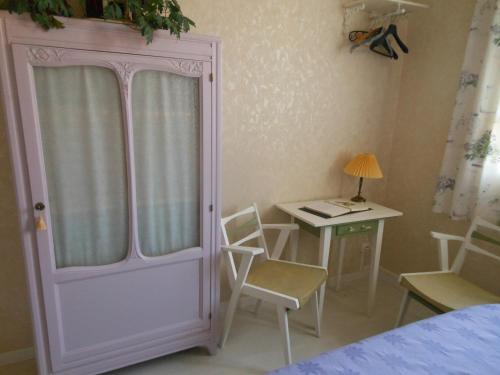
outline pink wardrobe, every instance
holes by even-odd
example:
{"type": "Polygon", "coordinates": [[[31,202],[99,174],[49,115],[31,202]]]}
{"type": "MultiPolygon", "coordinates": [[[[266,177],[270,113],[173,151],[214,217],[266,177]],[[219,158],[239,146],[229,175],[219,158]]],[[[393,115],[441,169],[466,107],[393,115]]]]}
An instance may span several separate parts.
{"type": "Polygon", "coordinates": [[[215,351],[218,305],[218,258],[220,203],[220,43],[216,38],[184,35],[179,40],[165,32],[157,32],[152,44],[148,45],[138,32],[123,25],[90,20],[64,19],[66,29],[44,32],[29,19],[0,12],[0,54],[1,92],[11,151],[22,239],[33,314],[34,338],[40,374],[96,374],[195,346],[205,346],[211,352],[215,351]]]}

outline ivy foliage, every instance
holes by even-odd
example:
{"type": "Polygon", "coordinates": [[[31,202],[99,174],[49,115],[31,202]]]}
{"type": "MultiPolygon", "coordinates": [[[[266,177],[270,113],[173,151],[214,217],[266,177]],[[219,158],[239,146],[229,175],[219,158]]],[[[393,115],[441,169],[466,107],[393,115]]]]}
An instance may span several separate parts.
{"type": "Polygon", "coordinates": [[[6,9],[12,13],[22,14],[23,13],[29,13],[33,21],[40,25],[43,29],[48,30],[52,28],[60,29],[64,27],[63,23],[56,19],[54,16],[61,16],[68,17],[72,16],[72,9],[67,0],[0,0],[0,9],[6,9]]]}
{"type": "MultiPolygon", "coordinates": [[[[152,41],[154,31],[158,29],[170,30],[170,33],[180,37],[181,32],[188,32],[192,26],[196,26],[194,22],[183,14],[177,0],[126,0],[124,8],[128,11],[130,20],[139,30],[149,43],[152,41]]],[[[119,19],[123,18],[122,9],[119,5],[122,3],[118,1],[110,1],[104,10],[105,18],[115,19],[119,19]]]]}
{"type": "MultiPolygon", "coordinates": [[[[190,19],[183,15],[181,8],[177,0],[109,0],[104,8],[104,19],[121,20],[126,23],[139,30],[141,34],[145,37],[148,43],[152,42],[155,30],[161,29],[170,31],[170,33],[179,37],[182,32],[188,32],[191,27],[195,27],[195,23],[190,19]]],[[[71,17],[73,14],[71,7],[67,0],[0,0],[0,9],[6,9],[10,12],[19,14],[26,13],[30,13],[32,20],[46,30],[53,28],[63,28],[64,24],[53,16],[71,17]]]]}

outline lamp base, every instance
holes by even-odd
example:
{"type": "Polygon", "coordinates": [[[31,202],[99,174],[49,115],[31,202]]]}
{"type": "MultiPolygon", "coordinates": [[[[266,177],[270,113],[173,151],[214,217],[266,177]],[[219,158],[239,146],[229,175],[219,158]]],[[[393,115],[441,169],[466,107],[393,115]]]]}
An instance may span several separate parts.
{"type": "Polygon", "coordinates": [[[366,199],[360,195],[358,195],[356,196],[351,198],[351,201],[356,202],[366,202],[366,199]]]}
{"type": "Polygon", "coordinates": [[[362,187],[363,183],[363,177],[360,177],[359,182],[358,190],[358,194],[354,197],[351,198],[351,201],[356,202],[366,202],[366,199],[361,196],[362,187]]]}

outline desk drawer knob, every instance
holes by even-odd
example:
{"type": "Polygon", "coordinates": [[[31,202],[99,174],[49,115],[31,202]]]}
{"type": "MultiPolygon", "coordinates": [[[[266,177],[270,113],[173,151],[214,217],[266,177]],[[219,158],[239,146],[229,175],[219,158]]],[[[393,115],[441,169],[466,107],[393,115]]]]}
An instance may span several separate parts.
{"type": "Polygon", "coordinates": [[[355,227],[350,226],[348,229],[349,232],[354,232],[356,230],[355,227]]]}
{"type": "Polygon", "coordinates": [[[361,228],[363,230],[368,230],[372,229],[372,226],[368,225],[362,225],[361,228]]]}

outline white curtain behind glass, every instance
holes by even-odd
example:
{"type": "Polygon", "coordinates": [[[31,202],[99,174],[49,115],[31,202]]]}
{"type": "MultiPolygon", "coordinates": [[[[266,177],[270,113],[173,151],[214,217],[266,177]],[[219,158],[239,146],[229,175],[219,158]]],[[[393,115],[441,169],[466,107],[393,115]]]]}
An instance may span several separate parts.
{"type": "Polygon", "coordinates": [[[200,129],[199,92],[198,79],[160,71],[140,71],[134,76],[132,86],[132,103],[137,193],[139,235],[141,250],[145,256],[157,256],[188,248],[200,246],[200,129]]]}
{"type": "Polygon", "coordinates": [[[125,258],[128,250],[128,209],[122,112],[119,87],[115,74],[110,69],[88,66],[54,68],[38,67],[34,69],[37,98],[49,196],[51,223],[57,267],[102,265],[116,262],[125,258]]]}

